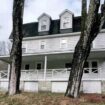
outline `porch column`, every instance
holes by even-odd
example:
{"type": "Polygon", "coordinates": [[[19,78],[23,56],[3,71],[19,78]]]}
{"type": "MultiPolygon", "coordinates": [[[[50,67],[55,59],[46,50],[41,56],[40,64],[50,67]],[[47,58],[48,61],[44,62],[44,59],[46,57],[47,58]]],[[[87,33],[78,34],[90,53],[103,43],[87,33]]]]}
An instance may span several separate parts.
{"type": "Polygon", "coordinates": [[[8,75],[7,73],[8,77],[7,77],[9,80],[10,70],[10,64],[8,64],[8,75]]]}
{"type": "Polygon", "coordinates": [[[46,76],[47,64],[47,56],[45,56],[44,61],[44,80],[46,80],[46,76]]]}

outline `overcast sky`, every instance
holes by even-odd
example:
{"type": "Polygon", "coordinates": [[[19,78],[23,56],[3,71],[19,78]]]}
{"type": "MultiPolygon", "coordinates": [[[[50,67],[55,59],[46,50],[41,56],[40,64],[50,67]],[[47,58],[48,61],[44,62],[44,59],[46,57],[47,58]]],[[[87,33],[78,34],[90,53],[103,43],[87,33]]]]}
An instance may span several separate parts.
{"type": "MultiPolygon", "coordinates": [[[[73,12],[75,16],[76,16],[80,15],[81,7],[81,0],[25,0],[24,16],[23,20],[25,24],[26,23],[33,22],[37,21],[37,18],[44,12],[48,14],[53,18],[51,19],[58,19],[59,17],[59,15],[63,10],[68,9],[73,12]]],[[[12,10],[13,0],[0,0],[1,1],[0,6],[0,40],[7,40],[11,32],[12,28],[12,10]]]]}

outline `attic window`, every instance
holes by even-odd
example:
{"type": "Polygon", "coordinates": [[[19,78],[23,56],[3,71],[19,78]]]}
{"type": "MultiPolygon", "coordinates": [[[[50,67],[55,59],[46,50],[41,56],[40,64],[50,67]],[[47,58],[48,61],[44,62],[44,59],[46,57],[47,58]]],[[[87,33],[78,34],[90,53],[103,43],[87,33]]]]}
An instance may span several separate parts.
{"type": "Polygon", "coordinates": [[[41,25],[41,29],[42,31],[46,30],[47,26],[47,21],[45,20],[43,20],[41,25]]]}
{"type": "Polygon", "coordinates": [[[69,17],[64,17],[63,28],[69,28],[69,25],[70,21],[69,17]]]}

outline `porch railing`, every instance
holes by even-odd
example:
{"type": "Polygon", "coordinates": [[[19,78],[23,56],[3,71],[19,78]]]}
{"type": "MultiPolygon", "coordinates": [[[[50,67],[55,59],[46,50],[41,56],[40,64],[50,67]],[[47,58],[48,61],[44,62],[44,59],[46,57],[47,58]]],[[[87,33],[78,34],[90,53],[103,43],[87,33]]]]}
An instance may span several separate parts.
{"type": "MultiPolygon", "coordinates": [[[[70,67],[69,69],[65,68],[60,68],[62,69],[47,69],[45,73],[43,69],[41,70],[33,70],[35,69],[31,70],[22,70],[21,73],[21,80],[39,80],[42,79],[40,80],[46,79],[56,80],[55,79],[59,80],[57,79],[62,80],[68,80],[68,79],[70,72],[70,67]]],[[[100,73],[101,68],[100,70],[99,68],[97,73],[94,69],[94,72],[88,73],[84,73],[83,78],[84,79],[96,79],[102,77],[100,75],[101,71],[100,73]]],[[[8,71],[0,71],[0,79],[4,79],[8,78],[8,71]]],[[[87,68],[83,69],[86,70],[90,72],[93,68],[87,68]]]]}
{"type": "Polygon", "coordinates": [[[7,79],[8,77],[8,71],[4,70],[2,71],[0,71],[0,79],[7,79]]]}
{"type": "Polygon", "coordinates": [[[68,69],[47,69],[46,75],[45,73],[44,75],[44,70],[42,69],[40,70],[22,70],[21,73],[21,79],[33,79],[31,80],[40,79],[50,79],[63,78],[67,78],[69,75],[69,71],[66,70],[68,69]],[[44,77],[45,76],[47,77],[44,77]]]}

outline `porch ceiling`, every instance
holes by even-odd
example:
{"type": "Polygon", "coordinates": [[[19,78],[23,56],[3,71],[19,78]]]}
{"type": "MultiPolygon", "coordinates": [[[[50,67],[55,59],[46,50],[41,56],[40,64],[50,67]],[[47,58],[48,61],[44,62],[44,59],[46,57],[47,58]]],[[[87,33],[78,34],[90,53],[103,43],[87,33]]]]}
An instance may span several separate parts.
{"type": "MultiPolygon", "coordinates": [[[[50,60],[60,60],[65,59],[72,60],[73,55],[73,51],[72,53],[70,52],[65,52],[67,53],[63,53],[51,54],[46,54],[40,55],[30,54],[24,54],[22,58],[24,62],[25,61],[31,61],[44,60],[45,55],[47,56],[47,60],[49,61],[50,60]]],[[[98,51],[92,50],[90,54],[88,59],[105,59],[105,51],[104,50],[102,51],[98,51]]],[[[8,63],[10,62],[9,57],[10,56],[0,56],[0,60],[1,60],[8,63]]]]}
{"type": "MultiPolygon", "coordinates": [[[[65,59],[72,60],[73,54],[74,53],[64,53],[60,54],[47,54],[46,57],[47,55],[47,59],[48,61],[51,60],[49,61],[54,60],[64,60],[65,59]]],[[[92,51],[90,54],[88,59],[105,59],[105,51],[92,51]]],[[[44,56],[46,55],[29,55],[31,56],[23,56],[23,61],[31,61],[44,60],[44,56]]]]}
{"type": "MultiPolygon", "coordinates": [[[[47,57],[48,62],[50,59],[50,61],[53,60],[57,60],[68,59],[72,59],[72,55],[74,54],[70,54],[69,53],[65,54],[50,54],[46,55],[47,57]]],[[[32,55],[28,56],[23,56],[23,61],[35,61],[40,60],[38,61],[44,60],[45,55],[32,55]]]]}

